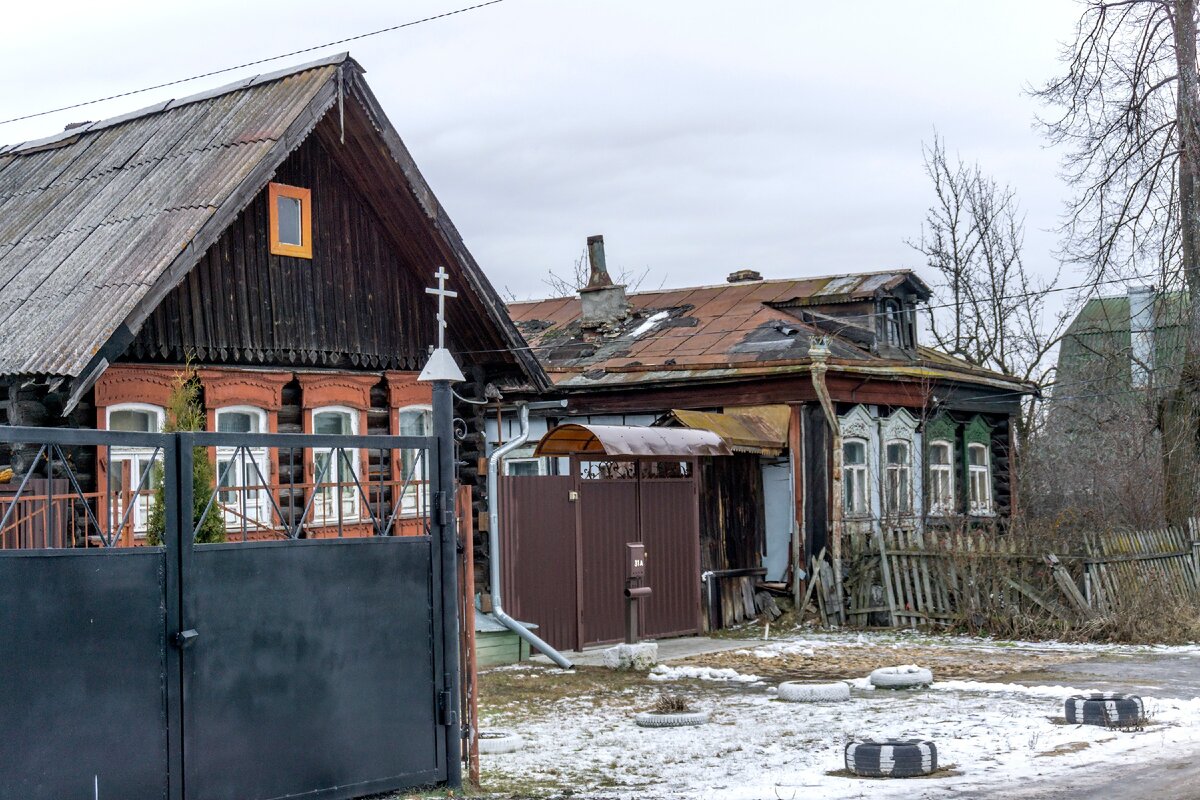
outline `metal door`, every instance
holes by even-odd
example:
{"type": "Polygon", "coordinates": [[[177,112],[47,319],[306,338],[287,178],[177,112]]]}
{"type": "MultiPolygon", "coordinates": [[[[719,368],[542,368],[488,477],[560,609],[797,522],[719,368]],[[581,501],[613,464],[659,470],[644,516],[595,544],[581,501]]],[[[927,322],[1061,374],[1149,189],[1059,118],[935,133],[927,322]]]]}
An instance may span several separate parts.
{"type": "MultiPolygon", "coordinates": [[[[182,654],[183,742],[184,779],[189,800],[272,800],[285,797],[344,798],[445,780],[447,753],[440,705],[447,703],[447,676],[442,674],[440,569],[435,568],[439,552],[432,528],[418,536],[392,536],[397,514],[374,513],[384,505],[368,470],[367,479],[340,488],[358,494],[357,504],[375,534],[366,537],[298,538],[315,532],[302,523],[278,540],[194,545],[188,524],[181,552],[183,582],[180,630],[191,633],[182,654]]],[[[303,443],[307,449],[329,446],[330,459],[357,460],[362,449],[379,444],[363,437],[312,437],[303,443]]],[[[210,446],[270,446],[273,436],[258,442],[245,435],[202,434],[193,441],[210,446]]],[[[406,437],[392,446],[435,453],[434,440],[406,437]]],[[[181,446],[181,474],[190,474],[191,447],[181,446]]],[[[364,522],[339,520],[339,533],[364,522]]],[[[311,518],[311,504],[300,519],[311,518]]]]}
{"type": "Polygon", "coordinates": [[[700,568],[697,487],[690,471],[695,465],[676,462],[643,462],[639,467],[639,536],[646,549],[646,573],[643,584],[651,588],[653,594],[640,604],[640,628],[642,636],[649,638],[689,635],[699,633],[701,621],[700,602],[700,568]],[[669,467],[670,477],[663,476],[660,467],[669,467]],[[686,475],[675,475],[680,468],[688,470],[686,475]]]}
{"type": "MultiPolygon", "coordinates": [[[[166,639],[178,607],[167,546],[124,547],[121,519],[112,523],[101,509],[107,499],[101,491],[83,492],[73,471],[80,451],[104,458],[111,446],[144,446],[160,461],[174,462],[174,438],[164,435],[70,430],[54,431],[0,426],[0,447],[28,455],[0,498],[0,648],[3,666],[0,693],[0,800],[61,800],[65,798],[165,798],[178,789],[168,780],[177,758],[178,716],[176,712],[178,662],[166,639]],[[36,475],[55,475],[55,480],[39,479],[36,475]]],[[[169,486],[163,499],[169,515],[177,500],[169,486]]]]}
{"type": "Polygon", "coordinates": [[[792,472],[788,459],[765,459],[761,460],[765,512],[766,550],[764,560],[767,581],[784,581],[790,558],[790,551],[794,518],[791,486],[792,472]]]}
{"type": "Polygon", "coordinates": [[[594,644],[620,642],[624,637],[625,543],[639,540],[639,518],[637,494],[636,461],[582,462],[576,468],[579,495],[577,533],[579,648],[594,644]]]}

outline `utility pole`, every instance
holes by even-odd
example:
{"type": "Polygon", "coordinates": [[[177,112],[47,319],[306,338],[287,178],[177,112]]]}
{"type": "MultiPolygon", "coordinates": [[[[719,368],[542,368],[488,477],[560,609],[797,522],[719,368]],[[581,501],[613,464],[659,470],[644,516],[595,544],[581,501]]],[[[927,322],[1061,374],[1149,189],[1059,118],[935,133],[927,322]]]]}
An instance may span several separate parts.
{"type": "Polygon", "coordinates": [[[454,416],[451,384],[466,380],[455,360],[445,346],[445,299],[457,297],[457,293],[444,288],[448,274],[440,265],[434,274],[437,288],[427,288],[425,292],[438,297],[438,344],[417,380],[432,383],[432,409],[434,433],[437,441],[437,492],[433,510],[435,528],[440,531],[439,558],[441,573],[442,634],[444,676],[443,712],[446,731],[447,786],[460,791],[462,784],[461,666],[459,662],[460,622],[458,611],[458,590],[457,571],[459,552],[455,513],[455,460],[453,422],[454,416]]]}

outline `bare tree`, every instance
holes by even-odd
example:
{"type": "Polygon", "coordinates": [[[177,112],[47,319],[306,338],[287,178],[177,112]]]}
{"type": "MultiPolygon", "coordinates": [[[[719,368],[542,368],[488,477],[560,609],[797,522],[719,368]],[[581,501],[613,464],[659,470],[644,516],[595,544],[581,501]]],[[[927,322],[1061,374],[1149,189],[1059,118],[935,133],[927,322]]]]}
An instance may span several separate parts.
{"type": "Polygon", "coordinates": [[[1064,257],[1084,267],[1096,283],[1122,277],[1157,278],[1158,285],[1182,287],[1188,298],[1188,323],[1180,380],[1160,399],[1158,423],[1163,435],[1163,469],[1167,517],[1176,523],[1195,511],[1200,494],[1195,477],[1200,444],[1200,225],[1197,215],[1196,183],[1200,166],[1200,75],[1197,70],[1196,0],[1085,0],[1073,42],[1062,53],[1068,72],[1036,93],[1057,112],[1041,123],[1052,141],[1066,148],[1065,175],[1076,190],[1064,226],[1064,257]]]}
{"type": "MultiPolygon", "coordinates": [[[[1058,274],[1046,280],[1030,274],[1023,259],[1024,219],[1013,190],[983,173],[979,165],[948,158],[944,142],[936,136],[931,144],[923,147],[925,171],[931,181],[936,200],[927,213],[920,238],[908,244],[922,254],[935,276],[935,308],[930,309],[930,332],[937,346],[974,364],[1033,381],[1043,381],[1051,368],[1049,357],[1070,320],[1066,310],[1051,312],[1047,307],[1047,296],[1057,286],[1058,274]]],[[[1023,439],[1037,410],[1033,398],[1027,401],[1018,433],[1023,439]]]]}
{"type": "MultiPolygon", "coordinates": [[[[561,274],[551,270],[542,282],[550,289],[553,297],[565,297],[573,295],[589,283],[590,271],[587,248],[585,247],[575,261],[569,273],[561,274]]],[[[621,268],[613,272],[613,277],[616,283],[624,285],[631,291],[639,289],[649,274],[649,268],[645,267],[640,273],[635,273],[625,268],[621,268]]]]}

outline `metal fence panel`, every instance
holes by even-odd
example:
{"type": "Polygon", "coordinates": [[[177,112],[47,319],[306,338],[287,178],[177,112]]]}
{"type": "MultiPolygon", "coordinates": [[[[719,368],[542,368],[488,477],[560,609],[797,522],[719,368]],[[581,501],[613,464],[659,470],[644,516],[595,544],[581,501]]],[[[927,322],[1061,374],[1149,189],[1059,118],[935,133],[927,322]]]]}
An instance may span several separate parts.
{"type": "Polygon", "coordinates": [[[356,797],[376,787],[397,788],[428,783],[439,779],[436,708],[437,696],[432,654],[433,629],[429,539],[373,538],[198,546],[184,589],[185,624],[199,634],[184,656],[185,746],[186,783],[190,796],[215,800],[254,800],[295,796],[356,797]]]}
{"type": "Polygon", "coordinates": [[[554,647],[570,649],[577,645],[576,616],[576,505],[568,498],[575,484],[571,476],[506,476],[501,479],[501,537],[504,597],[507,611],[517,619],[538,624],[538,635],[554,647]]]}
{"type": "Polygon", "coordinates": [[[128,549],[0,551],[0,732],[0,797],[4,800],[61,800],[65,798],[145,798],[166,797],[168,774],[165,554],[162,548],[128,549]]]}

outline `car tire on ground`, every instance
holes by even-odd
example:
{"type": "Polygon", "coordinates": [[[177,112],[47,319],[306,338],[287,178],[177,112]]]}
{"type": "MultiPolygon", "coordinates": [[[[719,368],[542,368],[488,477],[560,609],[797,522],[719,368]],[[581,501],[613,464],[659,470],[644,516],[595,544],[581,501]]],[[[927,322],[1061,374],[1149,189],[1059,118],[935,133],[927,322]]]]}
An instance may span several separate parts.
{"type": "Polygon", "coordinates": [[[701,725],[708,721],[709,716],[707,711],[697,711],[695,712],[665,713],[642,712],[635,716],[635,721],[638,726],[651,728],[670,727],[680,727],[701,725]]]}
{"type": "Polygon", "coordinates": [[[480,754],[501,754],[514,752],[522,748],[524,743],[522,737],[515,733],[508,731],[495,730],[491,731],[481,731],[478,736],[478,749],[480,754]]]}
{"type": "Polygon", "coordinates": [[[1137,724],[1144,719],[1144,706],[1140,697],[1118,693],[1107,692],[1073,696],[1065,699],[1064,706],[1066,721],[1071,724],[1086,724],[1106,726],[1121,726],[1137,724]]]}
{"type": "Polygon", "coordinates": [[[779,685],[777,696],[779,700],[794,702],[833,702],[848,701],[850,697],[849,687],[845,682],[821,683],[784,682],[779,685]]]}
{"type": "Polygon", "coordinates": [[[934,681],[930,670],[912,665],[895,667],[887,667],[874,670],[869,677],[870,684],[878,688],[901,689],[926,687],[934,681]]]}
{"type": "Polygon", "coordinates": [[[854,741],[848,743],[845,748],[845,764],[848,771],[861,777],[889,777],[894,778],[913,777],[931,774],[937,770],[937,747],[932,741],[913,739],[912,740],[854,741]]]}

